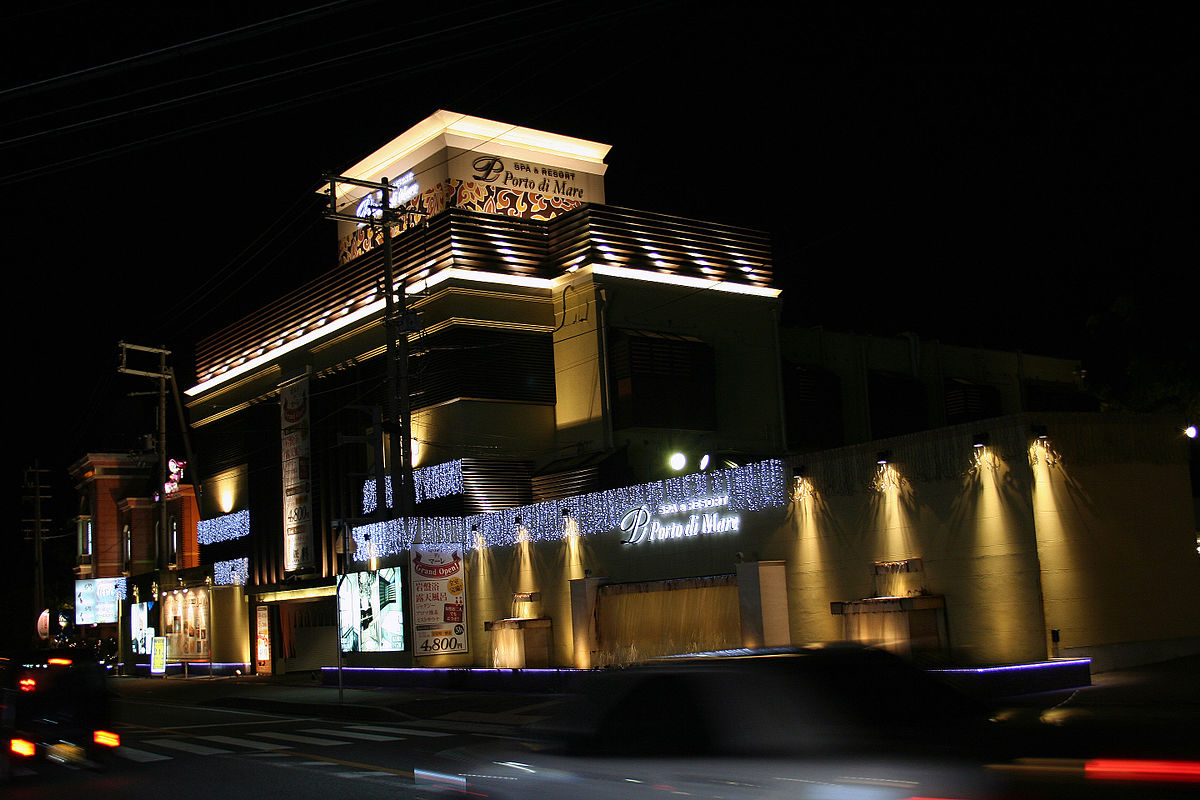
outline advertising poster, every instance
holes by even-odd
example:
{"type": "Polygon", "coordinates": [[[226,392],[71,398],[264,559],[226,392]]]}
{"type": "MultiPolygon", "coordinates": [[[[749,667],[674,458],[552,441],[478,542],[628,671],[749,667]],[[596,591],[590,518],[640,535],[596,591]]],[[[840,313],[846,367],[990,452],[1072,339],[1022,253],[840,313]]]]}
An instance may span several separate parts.
{"type": "Polygon", "coordinates": [[[467,630],[465,569],[461,549],[447,550],[429,550],[414,547],[410,553],[413,605],[414,655],[425,655],[469,653],[467,630]]]}
{"type": "Polygon", "coordinates": [[[284,568],[287,573],[312,571],[314,564],[310,476],[309,403],[308,383],[305,379],[280,388],[281,427],[284,552],[284,568]]]}
{"type": "Polygon", "coordinates": [[[151,658],[150,673],[153,675],[164,675],[166,671],[166,661],[167,641],[167,637],[154,637],[151,641],[151,658]]]}
{"type": "Polygon", "coordinates": [[[93,579],[77,580],[75,588],[75,621],[77,625],[85,625],[111,623],[117,623],[121,598],[118,588],[124,584],[124,578],[99,578],[93,579]]]}
{"type": "Polygon", "coordinates": [[[352,573],[340,576],[338,581],[339,637],[343,652],[399,651],[404,649],[403,614],[401,575],[396,568],[386,568],[381,570],[352,573]]]}
{"type": "Polygon", "coordinates": [[[170,593],[161,601],[160,623],[167,641],[167,658],[174,660],[207,660],[209,656],[209,596],[206,587],[197,587],[184,592],[170,593]]]}
{"type": "Polygon", "coordinates": [[[135,603],[130,606],[130,634],[133,653],[137,655],[150,655],[152,641],[155,636],[155,629],[149,626],[149,617],[150,603],[135,603]]]}
{"type": "Polygon", "coordinates": [[[272,672],[271,665],[271,656],[269,610],[268,605],[258,605],[256,613],[255,662],[257,674],[268,674],[272,672]]]}

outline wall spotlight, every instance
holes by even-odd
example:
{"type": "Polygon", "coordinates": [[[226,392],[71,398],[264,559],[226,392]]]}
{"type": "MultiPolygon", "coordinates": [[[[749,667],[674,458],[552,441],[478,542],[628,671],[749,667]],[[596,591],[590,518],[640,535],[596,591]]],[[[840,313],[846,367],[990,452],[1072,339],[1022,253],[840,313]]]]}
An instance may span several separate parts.
{"type": "Polygon", "coordinates": [[[892,454],[890,450],[882,450],[877,453],[877,464],[882,465],[888,464],[892,459],[892,454]]]}
{"type": "Polygon", "coordinates": [[[686,466],[687,460],[685,455],[681,452],[676,452],[671,455],[668,463],[671,468],[676,471],[682,470],[686,466]]]}
{"type": "Polygon", "coordinates": [[[1188,438],[1192,439],[1196,439],[1198,434],[1198,430],[1196,425],[1188,425],[1183,431],[1184,435],[1188,438]]]}
{"type": "Polygon", "coordinates": [[[982,432],[974,435],[973,440],[973,448],[980,449],[986,447],[989,441],[989,434],[986,432],[982,432]]]}
{"type": "Polygon", "coordinates": [[[704,454],[701,458],[699,464],[699,469],[703,471],[707,469],[710,462],[710,458],[709,454],[704,454]]]}
{"type": "Polygon", "coordinates": [[[1047,428],[1043,425],[1038,425],[1036,424],[1031,426],[1032,435],[1037,439],[1044,440],[1048,438],[1047,428]]]}

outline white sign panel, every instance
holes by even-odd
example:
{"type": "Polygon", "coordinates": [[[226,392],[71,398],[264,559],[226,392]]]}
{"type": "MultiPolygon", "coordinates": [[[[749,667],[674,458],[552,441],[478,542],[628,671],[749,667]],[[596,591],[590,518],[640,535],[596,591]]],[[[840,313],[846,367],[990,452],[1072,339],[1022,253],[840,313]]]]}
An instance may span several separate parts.
{"type": "Polygon", "coordinates": [[[123,587],[125,579],[113,578],[98,578],[94,579],[77,580],[75,587],[75,621],[77,625],[117,623],[121,598],[118,587],[123,587]]]}
{"type": "Polygon", "coordinates": [[[414,547],[410,554],[414,641],[414,654],[418,656],[469,652],[467,631],[465,570],[461,549],[447,550],[431,550],[414,547]]]}
{"type": "Polygon", "coordinates": [[[311,571],[314,566],[310,477],[309,398],[307,381],[302,380],[280,389],[281,421],[284,553],[284,570],[289,573],[311,571]]]}

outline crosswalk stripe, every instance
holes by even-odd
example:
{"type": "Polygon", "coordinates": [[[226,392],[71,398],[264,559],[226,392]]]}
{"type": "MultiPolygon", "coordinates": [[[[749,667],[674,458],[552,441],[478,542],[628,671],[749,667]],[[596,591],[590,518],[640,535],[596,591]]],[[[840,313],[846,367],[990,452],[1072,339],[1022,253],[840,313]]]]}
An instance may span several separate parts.
{"type": "Polygon", "coordinates": [[[143,763],[164,760],[172,760],[174,757],[149,752],[135,748],[122,745],[114,749],[112,752],[119,757],[136,762],[143,763]]]}
{"type": "Polygon", "coordinates": [[[395,741],[400,740],[404,737],[397,736],[383,735],[375,733],[367,733],[358,731],[341,729],[340,730],[318,728],[314,729],[304,729],[304,732],[325,735],[338,736],[365,741],[395,741]]]}
{"type": "Polygon", "coordinates": [[[273,744],[237,737],[221,735],[211,735],[199,737],[207,741],[211,741],[219,744],[223,744],[244,747],[256,750],[268,750],[291,749],[291,745],[283,744],[273,744]]]}
{"type": "Polygon", "coordinates": [[[437,731],[419,730],[407,728],[364,725],[353,725],[347,727],[354,730],[371,731],[429,737],[443,737],[451,735],[445,732],[437,731]]]}
{"type": "Polygon", "coordinates": [[[347,745],[351,742],[328,739],[322,739],[294,734],[279,732],[254,732],[254,736],[312,745],[326,746],[339,745],[347,745]]]}
{"type": "Polygon", "coordinates": [[[158,747],[164,747],[169,749],[173,749],[198,755],[206,755],[229,754],[229,750],[202,745],[189,741],[177,739],[155,739],[151,740],[146,740],[146,743],[158,747]]]}

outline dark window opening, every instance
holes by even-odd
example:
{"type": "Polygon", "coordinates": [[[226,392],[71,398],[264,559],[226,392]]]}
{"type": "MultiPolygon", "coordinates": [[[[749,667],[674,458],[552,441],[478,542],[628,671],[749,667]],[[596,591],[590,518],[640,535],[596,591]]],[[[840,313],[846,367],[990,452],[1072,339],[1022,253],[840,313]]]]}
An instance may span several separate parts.
{"type": "Polygon", "coordinates": [[[884,438],[927,429],[929,425],[925,390],[917,378],[900,373],[871,372],[869,376],[869,391],[871,430],[872,438],[884,438]]]}
{"type": "Polygon", "coordinates": [[[709,430],[716,430],[716,373],[714,352],[711,346],[694,338],[660,333],[616,329],[609,336],[609,369],[612,386],[614,428],[645,427],[709,430]]]}

